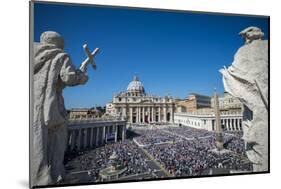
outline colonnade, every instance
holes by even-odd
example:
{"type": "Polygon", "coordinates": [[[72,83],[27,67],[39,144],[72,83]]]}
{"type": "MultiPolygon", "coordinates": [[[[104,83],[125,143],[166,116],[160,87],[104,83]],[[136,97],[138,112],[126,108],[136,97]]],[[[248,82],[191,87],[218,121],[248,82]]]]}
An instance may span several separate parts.
{"type": "Polygon", "coordinates": [[[226,119],[221,119],[221,125],[222,125],[225,127],[223,128],[229,131],[242,131],[242,118],[230,118],[226,119]]]}
{"type": "MultiPolygon", "coordinates": [[[[232,131],[242,131],[242,118],[221,118],[221,126],[225,129],[223,130],[232,131]]],[[[217,129],[215,127],[215,121],[213,118],[212,123],[212,130],[213,130],[217,129]]]]}
{"type": "MultiPolygon", "coordinates": [[[[214,131],[216,129],[215,124],[215,116],[212,114],[206,114],[202,115],[198,114],[180,113],[175,113],[175,123],[181,125],[189,126],[195,128],[201,129],[205,129],[210,131],[214,131]]],[[[221,124],[224,130],[231,131],[242,131],[242,115],[240,114],[233,114],[229,115],[223,114],[221,116],[221,124]]]]}
{"type": "Polygon", "coordinates": [[[72,151],[74,150],[79,151],[81,150],[94,148],[102,145],[110,141],[115,142],[119,140],[124,140],[126,136],[126,124],[112,124],[114,125],[108,124],[104,124],[100,126],[98,126],[94,124],[88,124],[86,125],[80,125],[70,126],[68,127],[67,148],[68,151],[72,151]]]}

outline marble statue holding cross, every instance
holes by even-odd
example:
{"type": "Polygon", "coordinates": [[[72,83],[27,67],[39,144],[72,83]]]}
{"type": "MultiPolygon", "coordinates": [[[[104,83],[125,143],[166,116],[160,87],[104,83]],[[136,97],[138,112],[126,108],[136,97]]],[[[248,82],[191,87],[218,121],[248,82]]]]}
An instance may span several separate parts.
{"type": "Polygon", "coordinates": [[[34,57],[33,68],[33,119],[31,123],[31,155],[30,159],[31,173],[31,186],[41,186],[45,185],[56,184],[63,181],[65,174],[63,162],[66,145],[67,135],[66,125],[67,123],[67,115],[62,94],[64,88],[68,86],[73,86],[85,84],[88,80],[86,72],[87,65],[91,63],[94,68],[97,68],[93,60],[94,56],[98,51],[96,48],[92,54],[89,50],[86,45],[83,46],[88,58],[81,64],[80,69],[76,69],[69,56],[64,50],[64,41],[62,36],[56,32],[48,31],[41,34],[40,41],[33,44],[33,53],[34,57]]]}

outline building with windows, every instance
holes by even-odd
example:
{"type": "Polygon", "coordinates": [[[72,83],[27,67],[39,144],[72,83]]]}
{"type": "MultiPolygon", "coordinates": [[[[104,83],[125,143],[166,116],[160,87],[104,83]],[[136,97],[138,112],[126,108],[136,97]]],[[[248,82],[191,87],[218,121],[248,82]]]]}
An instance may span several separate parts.
{"type": "MultiPolygon", "coordinates": [[[[196,105],[190,106],[193,111],[180,111],[181,109],[176,110],[180,110],[175,113],[174,121],[179,125],[184,126],[188,126],[200,129],[205,129],[211,131],[215,131],[215,122],[214,101],[214,97],[210,98],[206,98],[204,97],[201,99],[196,96],[191,96],[191,98],[187,98],[193,100],[197,98],[198,99],[202,100],[202,104],[206,104],[203,106],[194,106],[196,105]],[[207,105],[210,106],[211,107],[207,107],[207,105]]],[[[221,121],[222,128],[227,131],[242,131],[242,103],[236,98],[232,96],[225,92],[223,96],[218,97],[219,101],[219,105],[221,121]]],[[[188,107],[184,106],[188,109],[188,107]]]]}
{"type": "Polygon", "coordinates": [[[128,123],[156,123],[169,122],[173,122],[175,106],[175,102],[173,98],[169,96],[161,97],[147,94],[144,87],[142,83],[138,77],[134,76],[133,80],[129,84],[126,91],[121,92],[113,97],[112,102],[106,105],[106,113],[108,114],[120,116],[126,118],[128,123]]]}
{"type": "MultiPolygon", "coordinates": [[[[230,95],[229,93],[225,92],[223,95],[218,97],[219,101],[219,108],[221,112],[237,112],[237,113],[241,112],[243,106],[241,102],[236,98],[230,95]]],[[[211,106],[213,109],[214,105],[214,99],[212,96],[211,102],[211,106]]]]}
{"type": "Polygon", "coordinates": [[[87,119],[100,118],[102,116],[102,112],[96,109],[90,108],[92,109],[86,108],[73,108],[69,110],[67,110],[69,119],[87,119]]]}
{"type": "Polygon", "coordinates": [[[176,101],[176,108],[177,112],[193,112],[199,109],[206,108],[211,108],[211,97],[208,96],[195,93],[190,93],[188,97],[185,99],[180,100],[180,99],[176,101]]]}

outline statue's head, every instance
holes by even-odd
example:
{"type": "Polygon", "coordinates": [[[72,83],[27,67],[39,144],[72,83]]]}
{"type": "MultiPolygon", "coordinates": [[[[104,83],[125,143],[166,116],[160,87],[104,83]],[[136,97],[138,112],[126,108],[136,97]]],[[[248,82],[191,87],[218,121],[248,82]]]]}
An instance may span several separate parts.
{"type": "Polygon", "coordinates": [[[258,40],[263,39],[261,38],[265,35],[264,34],[261,30],[261,29],[257,27],[256,27],[253,26],[249,27],[243,30],[238,34],[242,36],[241,37],[245,39],[245,43],[247,44],[252,42],[254,40],[258,40]]]}
{"type": "Polygon", "coordinates": [[[40,37],[40,43],[50,44],[54,45],[58,48],[63,49],[64,47],[64,41],[62,37],[59,33],[52,31],[47,31],[43,33],[42,33],[40,37]]]}

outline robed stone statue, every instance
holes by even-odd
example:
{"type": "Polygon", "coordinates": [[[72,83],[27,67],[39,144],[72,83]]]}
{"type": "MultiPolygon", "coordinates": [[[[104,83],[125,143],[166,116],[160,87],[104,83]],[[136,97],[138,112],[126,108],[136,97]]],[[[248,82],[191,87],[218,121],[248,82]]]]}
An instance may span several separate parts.
{"type": "Polygon", "coordinates": [[[243,104],[243,120],[242,125],[244,134],[243,138],[245,141],[246,153],[249,159],[253,164],[253,171],[258,172],[268,171],[268,118],[268,75],[268,69],[269,65],[268,58],[268,41],[262,39],[264,33],[257,27],[252,26],[243,30],[239,33],[245,41],[245,44],[239,48],[235,55],[232,65],[219,71],[223,74],[223,80],[225,91],[238,98],[243,104]]]}
{"type": "Polygon", "coordinates": [[[61,35],[52,31],[49,31],[42,33],[39,43],[35,42],[33,52],[34,52],[33,75],[33,103],[33,114],[31,140],[31,158],[30,162],[31,170],[31,186],[35,186],[56,184],[62,181],[65,175],[64,164],[63,166],[64,155],[66,147],[67,133],[66,125],[67,121],[67,113],[64,104],[64,100],[62,95],[63,89],[67,86],[74,86],[84,84],[87,82],[88,78],[87,74],[83,71],[75,68],[68,54],[64,50],[64,41],[61,35]]]}

